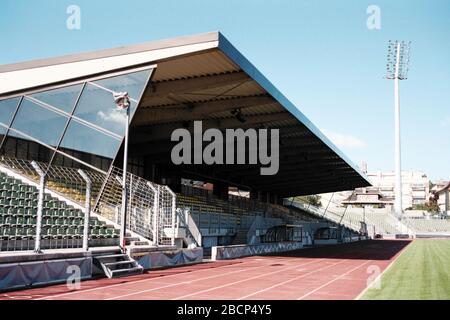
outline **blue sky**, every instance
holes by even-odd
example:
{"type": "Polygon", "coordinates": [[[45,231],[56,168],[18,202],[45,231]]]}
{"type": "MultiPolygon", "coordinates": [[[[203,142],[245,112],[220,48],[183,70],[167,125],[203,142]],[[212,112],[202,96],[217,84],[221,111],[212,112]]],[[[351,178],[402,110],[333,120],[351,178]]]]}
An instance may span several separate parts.
{"type": "Polygon", "coordinates": [[[389,39],[412,40],[410,78],[401,84],[403,170],[423,170],[433,179],[450,178],[450,1],[446,0],[345,0],[337,1],[265,0],[113,1],[86,1],[76,0],[44,1],[2,0],[0,14],[1,64],[106,48],[189,34],[219,30],[295,104],[357,164],[364,159],[368,164],[369,170],[393,170],[393,82],[383,78],[385,74],[387,43],[389,39]],[[66,29],[67,7],[73,4],[81,8],[81,30],[66,29]],[[369,16],[366,12],[368,5],[377,5],[381,11],[381,30],[369,30],[365,24],[369,16]]]}

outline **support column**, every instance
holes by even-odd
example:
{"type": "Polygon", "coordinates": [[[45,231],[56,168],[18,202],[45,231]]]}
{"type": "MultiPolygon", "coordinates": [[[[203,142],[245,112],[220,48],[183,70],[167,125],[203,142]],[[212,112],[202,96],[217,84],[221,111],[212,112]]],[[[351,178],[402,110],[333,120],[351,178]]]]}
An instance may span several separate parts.
{"type": "Polygon", "coordinates": [[[84,222],[83,237],[83,250],[87,252],[89,248],[88,244],[89,238],[89,225],[90,221],[91,203],[91,192],[92,184],[91,180],[83,170],[79,169],[78,172],[86,182],[85,206],[84,222]]]}
{"type": "Polygon", "coordinates": [[[213,185],[213,194],[219,198],[226,201],[228,200],[228,195],[229,187],[228,183],[224,182],[219,182],[215,181],[213,185]]]}
{"type": "Polygon", "coordinates": [[[43,207],[45,188],[45,174],[38,164],[34,161],[32,161],[32,165],[40,177],[39,189],[38,204],[37,212],[36,231],[36,235],[34,252],[37,253],[41,253],[41,246],[40,248],[41,242],[42,220],[43,207]]]}

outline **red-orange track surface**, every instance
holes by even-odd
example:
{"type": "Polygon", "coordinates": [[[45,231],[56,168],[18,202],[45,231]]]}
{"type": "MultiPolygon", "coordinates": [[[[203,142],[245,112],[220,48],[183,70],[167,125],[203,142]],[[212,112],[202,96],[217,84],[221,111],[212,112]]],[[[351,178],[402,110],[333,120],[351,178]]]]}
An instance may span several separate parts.
{"type": "Polygon", "coordinates": [[[71,290],[65,284],[5,293],[0,294],[0,299],[47,299],[70,300],[103,299],[107,300],[128,299],[251,299],[354,299],[367,287],[368,279],[374,279],[377,272],[382,272],[410,242],[408,241],[378,240],[333,246],[306,249],[268,256],[250,257],[234,260],[200,264],[149,272],[136,276],[114,279],[102,279],[83,281],[79,290],[71,290]]]}

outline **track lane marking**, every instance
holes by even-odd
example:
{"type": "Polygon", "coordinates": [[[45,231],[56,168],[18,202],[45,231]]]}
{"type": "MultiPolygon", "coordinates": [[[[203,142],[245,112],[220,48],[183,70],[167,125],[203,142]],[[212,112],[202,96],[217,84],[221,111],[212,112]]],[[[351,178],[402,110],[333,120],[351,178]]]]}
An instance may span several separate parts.
{"type": "MultiPolygon", "coordinates": [[[[191,274],[204,271],[208,271],[215,270],[220,268],[224,268],[237,265],[241,266],[244,264],[249,264],[255,261],[249,261],[247,262],[229,264],[222,266],[207,268],[198,270],[194,270],[189,272],[182,272],[175,274],[170,275],[151,278],[140,279],[138,280],[126,282],[114,284],[101,287],[97,287],[89,289],[84,290],[82,289],[55,295],[48,295],[44,297],[38,298],[32,300],[44,300],[52,298],[75,294],[80,293],[91,292],[97,290],[101,290],[120,286],[125,285],[133,284],[159,279],[166,278],[183,275],[187,274],[191,274]]],[[[94,281],[96,280],[91,280],[94,281]]]]}
{"type": "MultiPolygon", "coordinates": [[[[214,275],[202,278],[186,281],[181,282],[167,285],[159,287],[147,289],[126,294],[108,298],[104,300],[113,300],[140,294],[167,288],[181,285],[186,284],[190,284],[193,282],[210,279],[213,278],[221,277],[226,275],[238,273],[250,270],[248,269],[242,269],[231,272],[219,274],[214,275]]],[[[268,267],[266,266],[268,265],[262,265],[264,266],[259,266],[251,267],[252,269],[251,270],[268,267]]],[[[294,266],[297,267],[313,263],[318,261],[312,261],[299,265],[294,266]]],[[[289,260],[285,262],[290,262],[294,259],[289,259],[291,260],[289,260]]],[[[291,267],[289,268],[293,268],[295,267],[291,267]]]]}
{"type": "Polygon", "coordinates": [[[237,281],[223,285],[212,288],[199,291],[185,295],[170,299],[172,300],[176,300],[183,299],[187,297],[207,292],[219,289],[236,284],[263,277],[289,270],[297,268],[301,266],[303,266],[323,261],[325,258],[313,261],[301,265],[297,265],[293,267],[283,268],[283,269],[267,273],[261,275],[255,276],[237,281]]]}
{"type": "Polygon", "coordinates": [[[344,277],[350,273],[362,267],[367,264],[372,262],[374,260],[369,260],[353,268],[342,274],[336,278],[332,280],[331,280],[324,284],[320,286],[298,298],[295,300],[301,300],[310,295],[331,284],[338,280],[342,279],[344,277]]]}
{"type": "Polygon", "coordinates": [[[270,290],[274,288],[288,283],[305,277],[307,276],[326,269],[333,267],[344,262],[349,261],[344,259],[343,260],[339,262],[332,265],[326,266],[313,271],[308,272],[304,274],[272,286],[262,289],[242,297],[241,297],[236,300],[242,300],[260,293],[270,290]]]}

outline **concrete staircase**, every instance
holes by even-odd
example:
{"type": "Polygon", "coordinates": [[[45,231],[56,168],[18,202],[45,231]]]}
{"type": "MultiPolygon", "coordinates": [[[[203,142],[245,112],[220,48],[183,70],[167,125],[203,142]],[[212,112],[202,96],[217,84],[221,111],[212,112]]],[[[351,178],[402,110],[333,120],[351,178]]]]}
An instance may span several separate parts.
{"type": "Polygon", "coordinates": [[[109,253],[101,255],[94,256],[94,264],[101,268],[105,274],[109,278],[114,278],[132,275],[139,274],[143,273],[143,267],[141,266],[133,259],[127,254],[121,253],[119,250],[113,253],[109,253]]]}
{"type": "Polygon", "coordinates": [[[232,245],[247,244],[247,241],[248,229],[238,229],[234,238],[232,242],[232,245]]]}

